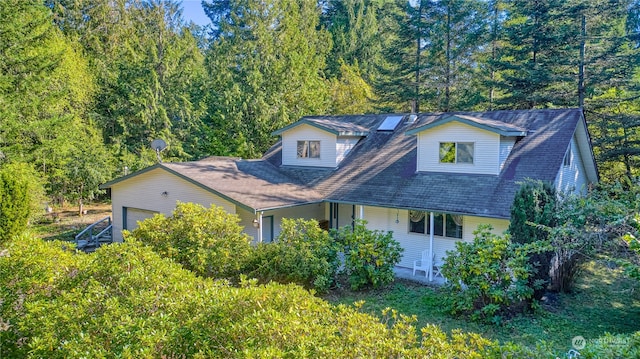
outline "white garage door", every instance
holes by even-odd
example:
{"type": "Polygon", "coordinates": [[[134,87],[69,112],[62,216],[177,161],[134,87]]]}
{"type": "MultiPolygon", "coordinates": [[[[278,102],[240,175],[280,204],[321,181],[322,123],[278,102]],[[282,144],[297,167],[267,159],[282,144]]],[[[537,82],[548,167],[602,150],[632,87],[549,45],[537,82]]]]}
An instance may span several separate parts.
{"type": "Polygon", "coordinates": [[[129,207],[123,208],[126,213],[125,217],[126,221],[123,228],[131,231],[138,227],[138,222],[152,217],[159,212],[129,207]]]}

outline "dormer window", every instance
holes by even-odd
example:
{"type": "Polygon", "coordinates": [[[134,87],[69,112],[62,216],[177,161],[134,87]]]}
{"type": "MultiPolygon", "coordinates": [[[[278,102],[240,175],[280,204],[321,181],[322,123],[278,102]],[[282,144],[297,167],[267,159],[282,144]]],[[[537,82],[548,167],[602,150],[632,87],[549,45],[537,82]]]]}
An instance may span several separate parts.
{"type": "Polygon", "coordinates": [[[439,147],[439,163],[462,163],[473,164],[474,150],[474,143],[468,142],[440,142],[439,147]]]}
{"type": "Polygon", "coordinates": [[[306,141],[297,141],[297,158],[320,158],[320,141],[310,141],[304,140],[306,141]]]}

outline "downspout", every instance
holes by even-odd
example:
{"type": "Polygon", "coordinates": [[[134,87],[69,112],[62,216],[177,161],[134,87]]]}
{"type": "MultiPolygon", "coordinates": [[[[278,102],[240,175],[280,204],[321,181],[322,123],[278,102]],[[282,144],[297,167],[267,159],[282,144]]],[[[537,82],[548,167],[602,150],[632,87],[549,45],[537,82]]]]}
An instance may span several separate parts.
{"type": "Polygon", "coordinates": [[[429,231],[430,234],[429,239],[429,247],[428,264],[429,262],[428,271],[428,279],[429,281],[433,281],[433,251],[434,229],[434,212],[430,212],[429,231]]]}

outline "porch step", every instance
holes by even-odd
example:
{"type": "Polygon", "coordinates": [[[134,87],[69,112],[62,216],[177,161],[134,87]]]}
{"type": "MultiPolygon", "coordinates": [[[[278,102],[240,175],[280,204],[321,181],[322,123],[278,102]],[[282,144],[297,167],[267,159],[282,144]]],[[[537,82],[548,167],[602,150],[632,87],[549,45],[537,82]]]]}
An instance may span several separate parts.
{"type": "Polygon", "coordinates": [[[113,242],[111,217],[106,217],[90,225],[78,234],[75,236],[76,248],[88,252],[92,252],[104,244],[108,244],[113,242]]]}

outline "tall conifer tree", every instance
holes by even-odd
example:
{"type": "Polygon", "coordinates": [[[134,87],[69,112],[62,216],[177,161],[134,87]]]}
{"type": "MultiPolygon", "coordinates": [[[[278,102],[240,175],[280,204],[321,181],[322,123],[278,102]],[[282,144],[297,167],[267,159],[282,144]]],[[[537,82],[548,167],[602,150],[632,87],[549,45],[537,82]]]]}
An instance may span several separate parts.
{"type": "Polygon", "coordinates": [[[211,154],[255,157],[267,150],[275,139],[270,133],[295,121],[304,115],[325,112],[328,107],[329,89],[322,75],[325,68],[325,60],[330,47],[329,35],[325,30],[319,29],[320,10],[315,1],[279,0],[259,1],[219,0],[204,2],[205,10],[211,19],[216,30],[207,58],[207,70],[211,80],[207,124],[210,129],[211,154]]]}

